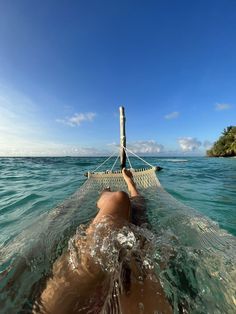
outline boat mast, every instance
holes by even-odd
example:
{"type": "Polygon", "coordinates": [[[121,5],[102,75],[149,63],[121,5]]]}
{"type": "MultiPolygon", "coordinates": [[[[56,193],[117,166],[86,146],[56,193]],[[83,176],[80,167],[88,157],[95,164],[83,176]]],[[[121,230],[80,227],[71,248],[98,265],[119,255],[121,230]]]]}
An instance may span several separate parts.
{"type": "Polygon", "coordinates": [[[125,123],[126,122],[125,115],[125,111],[123,106],[122,106],[119,108],[120,112],[120,162],[121,168],[122,170],[125,166],[126,168],[126,155],[124,147],[125,149],[126,147],[126,140],[125,123]]]}

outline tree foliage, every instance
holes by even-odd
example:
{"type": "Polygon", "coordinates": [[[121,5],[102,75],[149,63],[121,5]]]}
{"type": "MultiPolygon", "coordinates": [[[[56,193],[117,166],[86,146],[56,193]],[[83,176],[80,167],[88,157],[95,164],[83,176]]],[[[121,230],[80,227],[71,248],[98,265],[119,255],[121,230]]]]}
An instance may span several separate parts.
{"type": "Polygon", "coordinates": [[[218,140],[216,141],[211,149],[207,150],[207,155],[211,157],[229,157],[236,156],[236,126],[228,126],[222,133],[222,134],[218,140]]]}

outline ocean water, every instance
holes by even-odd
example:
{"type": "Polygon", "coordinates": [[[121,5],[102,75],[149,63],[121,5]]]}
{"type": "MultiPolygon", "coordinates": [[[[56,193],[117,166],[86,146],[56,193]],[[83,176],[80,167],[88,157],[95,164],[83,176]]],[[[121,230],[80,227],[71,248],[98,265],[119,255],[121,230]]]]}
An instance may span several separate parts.
{"type": "MultiPolygon", "coordinates": [[[[236,207],[236,158],[168,158],[148,157],[146,161],[164,168],[157,175],[165,191],[158,193],[151,189],[145,194],[148,199],[148,212],[155,238],[155,261],[153,260],[162,283],[175,312],[198,313],[210,312],[219,313],[233,313],[236,308],[235,265],[236,207]],[[177,252],[168,262],[168,266],[164,271],[158,268],[163,261],[160,257],[163,246],[170,250],[177,252]],[[199,265],[198,280],[192,271],[199,265]],[[222,280],[226,281],[221,285],[228,288],[226,293],[220,286],[222,280]],[[207,276],[211,276],[211,281],[205,282],[207,276]],[[209,263],[214,269],[210,269],[209,263]]],[[[91,202],[85,203],[77,191],[86,179],[83,173],[94,170],[104,159],[88,157],[59,157],[57,158],[0,158],[0,298],[0,312],[5,313],[15,313],[24,308],[25,313],[30,309],[35,292],[40,286],[40,279],[48,274],[53,263],[65,248],[78,227],[89,222],[96,212],[95,199],[98,195],[91,195],[91,202]],[[19,260],[23,261],[19,267],[19,260]]],[[[143,167],[142,163],[131,158],[131,163],[136,167],[143,167]]],[[[131,230],[137,237],[141,230],[131,230]]],[[[111,167],[114,160],[110,160],[111,167]]],[[[145,237],[149,234],[147,230],[145,237]]]]}

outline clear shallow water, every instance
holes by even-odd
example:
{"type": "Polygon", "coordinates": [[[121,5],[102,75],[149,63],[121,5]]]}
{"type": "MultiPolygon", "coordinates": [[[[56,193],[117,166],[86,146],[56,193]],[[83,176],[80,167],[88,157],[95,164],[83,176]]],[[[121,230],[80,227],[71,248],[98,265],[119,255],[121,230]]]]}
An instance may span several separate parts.
{"type": "MultiPolygon", "coordinates": [[[[205,312],[204,303],[215,303],[215,312],[220,311],[220,306],[228,313],[232,313],[232,299],[228,307],[226,300],[236,293],[232,280],[235,274],[235,260],[232,252],[236,251],[234,238],[224,234],[207,221],[189,208],[182,205],[182,203],[195,208],[232,234],[236,235],[236,159],[182,158],[146,158],[150,163],[161,165],[164,169],[157,175],[166,190],[181,202],[178,206],[175,201],[171,206],[171,199],[160,198],[155,191],[150,191],[148,211],[154,234],[157,238],[156,242],[156,253],[161,252],[162,247],[174,248],[175,253],[171,255],[172,266],[169,261],[167,269],[159,271],[166,292],[178,310],[181,302],[194,313],[205,312]],[[226,278],[224,284],[228,286],[226,296],[219,286],[219,278],[226,278]],[[198,268],[199,281],[191,280],[191,276],[195,278],[193,268],[198,268]],[[203,291],[208,291],[204,300],[199,291],[202,287],[203,291]],[[202,237],[204,228],[211,231],[202,237]],[[210,275],[213,280],[203,279],[210,275]],[[184,276],[179,273],[185,268],[184,276]],[[218,248],[215,252],[212,247],[218,248]],[[219,276],[220,270],[223,276],[219,276]]],[[[24,303],[27,309],[27,303],[22,296],[30,292],[28,288],[33,282],[36,290],[39,279],[49,272],[52,263],[67,245],[68,241],[81,223],[87,223],[95,214],[94,200],[99,194],[91,195],[91,202],[84,204],[80,194],[76,194],[63,205],[53,209],[59,203],[69,196],[81,186],[85,179],[83,175],[84,171],[93,170],[104,158],[69,158],[0,158],[0,226],[1,230],[0,239],[0,261],[2,274],[8,270],[8,279],[16,278],[10,290],[1,293],[0,302],[9,299],[7,313],[12,313],[24,303]],[[18,260],[23,259],[23,264],[27,264],[29,271],[19,277],[20,268],[16,270],[14,260],[18,260]],[[22,293],[19,293],[19,283],[21,288],[22,293]],[[33,248],[37,241],[37,249],[33,248]]],[[[4,275],[0,287],[4,289],[6,283],[4,275]]],[[[156,265],[161,264],[157,257],[156,265]]],[[[136,160],[136,166],[140,166],[136,160]]]]}

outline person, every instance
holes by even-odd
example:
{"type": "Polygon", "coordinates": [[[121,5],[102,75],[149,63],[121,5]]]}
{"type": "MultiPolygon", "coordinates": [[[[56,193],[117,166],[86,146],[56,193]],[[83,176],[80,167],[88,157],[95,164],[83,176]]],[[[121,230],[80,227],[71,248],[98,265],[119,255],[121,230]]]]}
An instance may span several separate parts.
{"type": "MultiPolygon", "coordinates": [[[[53,264],[52,276],[48,279],[39,299],[35,304],[33,308],[33,313],[55,313],[59,314],[74,313],[123,313],[127,314],[142,313],[172,313],[172,309],[165,295],[160,282],[152,270],[144,274],[138,266],[135,257],[131,258],[128,267],[124,262],[123,271],[125,279],[123,283],[124,289],[117,288],[117,284],[111,274],[103,269],[100,264],[96,262],[91,253],[91,247],[96,246],[97,237],[109,239],[110,230],[119,230],[131,222],[140,225],[146,221],[146,215],[144,203],[144,199],[139,193],[136,187],[131,171],[124,168],[122,171],[123,177],[127,185],[130,196],[124,191],[111,191],[110,188],[103,190],[97,202],[97,206],[99,210],[96,216],[86,230],[86,236],[83,240],[77,241],[76,246],[79,248],[80,254],[79,264],[74,267],[71,267],[69,251],[65,253],[53,264]],[[105,226],[97,233],[97,225],[105,226]],[[106,299],[109,294],[112,296],[110,300],[106,299]]],[[[106,256],[103,263],[107,263],[106,256]]]]}

